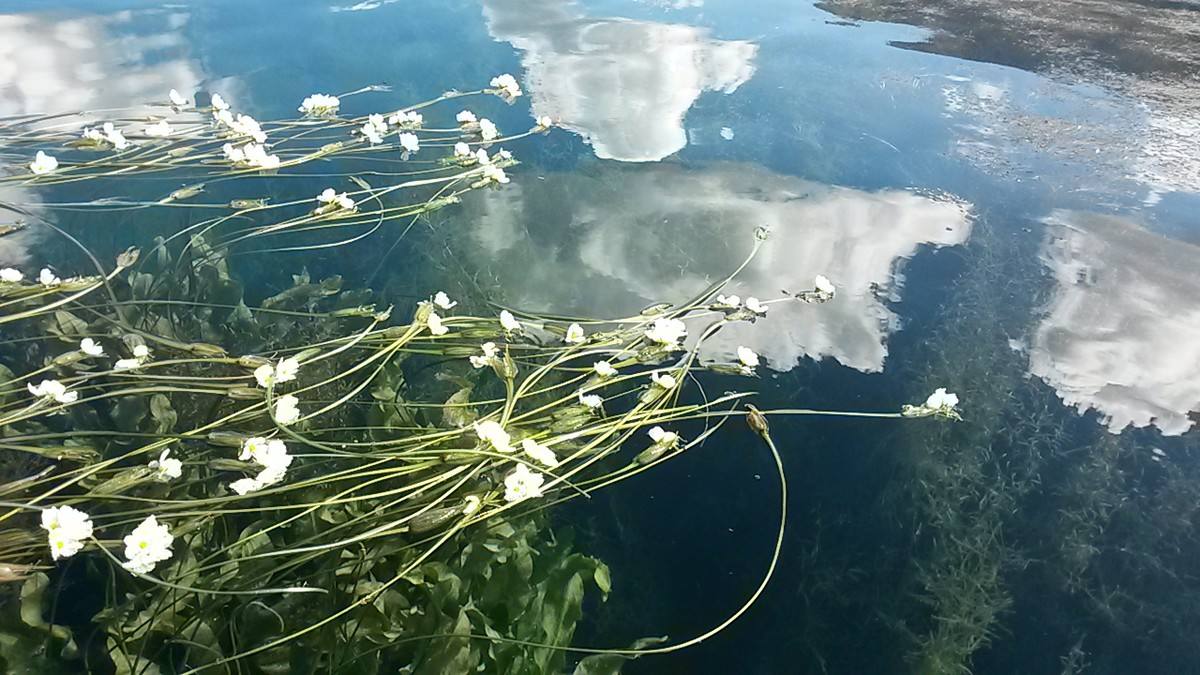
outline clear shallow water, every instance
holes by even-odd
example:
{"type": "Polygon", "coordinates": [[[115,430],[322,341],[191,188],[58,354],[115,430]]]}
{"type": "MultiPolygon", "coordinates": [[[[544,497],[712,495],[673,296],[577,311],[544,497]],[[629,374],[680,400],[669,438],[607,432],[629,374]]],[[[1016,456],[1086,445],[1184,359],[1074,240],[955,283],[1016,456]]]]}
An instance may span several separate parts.
{"type": "MultiPolygon", "coordinates": [[[[914,466],[967,466],[985,454],[983,482],[1016,486],[1017,465],[1034,467],[1043,487],[1015,493],[1018,510],[1000,520],[1006,545],[1029,560],[1005,562],[1005,586],[1014,599],[995,642],[976,656],[979,672],[1063,672],[1061,658],[1079,643],[1098,672],[1186,672],[1186,651],[1170,637],[1148,639],[1168,588],[1194,589],[1185,570],[1173,571],[1180,585],[1139,586],[1128,577],[1141,567],[1097,557],[1087,592],[1062,592],[1041,566],[1067,530],[1049,528],[1062,495],[1077,496],[1078,461],[1124,427],[1122,475],[1102,488],[1152,509],[1173,475],[1188,476],[1195,458],[1194,410],[1200,407],[1199,135],[1193,117],[1094,84],[894,47],[926,38],[919,28],[881,23],[846,25],[833,15],[795,2],[375,2],[350,3],[0,3],[0,114],[105,107],[161,98],[167,89],[221,93],[258,118],[287,116],[304,95],[386,82],[393,91],[355,99],[351,113],[381,110],[513,71],[529,95],[493,117],[502,129],[526,128],[532,115],[552,115],[565,128],[511,147],[524,163],[505,190],[486,193],[420,227],[385,256],[395,232],[370,245],[299,255],[284,268],[264,265],[252,294],[270,295],[299,267],[375,284],[397,298],[468,282],[528,309],[605,315],[686,297],[742,259],[755,226],[769,225],[775,236],[733,291],[767,297],[826,273],[841,291],[829,305],[777,308],[767,320],[714,340],[712,357],[727,356],[738,343],[756,347],[775,373],[763,376],[763,405],[890,410],[940,384],[964,394],[966,424],[957,438],[864,423],[779,422],[797,498],[783,567],[763,602],[727,632],[682,655],[632,663],[633,672],[897,672],[910,646],[905,632],[925,630],[913,599],[914,562],[934,560],[914,466]],[[1139,608],[1108,623],[1086,598],[1132,584],[1139,608]],[[922,454],[931,445],[964,449],[938,464],[922,454]]],[[[691,636],[718,622],[754,588],[768,552],[774,496],[767,459],[732,432],[662,471],[565,513],[614,570],[615,597],[590,615],[580,644],[622,644],[645,635],[691,636]]],[[[114,221],[90,243],[115,249],[164,223],[114,221]]],[[[4,238],[3,260],[38,255],[38,241],[4,238]]],[[[1096,548],[1156,548],[1116,528],[1096,548]]],[[[301,189],[264,182],[271,195],[301,189]]],[[[713,377],[711,391],[738,386],[713,377]]],[[[1195,614],[1162,612],[1177,623],[1195,614]]]]}

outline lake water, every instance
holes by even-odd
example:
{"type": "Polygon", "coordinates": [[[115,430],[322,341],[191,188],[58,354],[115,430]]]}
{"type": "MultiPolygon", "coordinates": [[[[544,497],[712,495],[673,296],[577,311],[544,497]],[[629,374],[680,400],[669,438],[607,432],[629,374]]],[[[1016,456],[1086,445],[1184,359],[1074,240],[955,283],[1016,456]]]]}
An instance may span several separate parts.
{"type": "MultiPolygon", "coordinates": [[[[221,94],[258,119],[289,117],[305,95],[386,84],[391,90],[354,98],[352,113],[386,110],[513,72],[527,95],[489,113],[502,129],[525,129],[537,115],[552,116],[559,128],[509,146],[521,163],[504,189],[477,193],[399,236],[399,228],[349,247],[247,261],[251,297],[274,295],[300,267],[378,288],[399,303],[446,286],[533,311],[611,317],[691,296],[741,262],[761,225],[772,230],[763,252],[732,285],[733,293],[769,297],[806,288],[817,273],[830,277],[839,293],[828,305],[781,305],[757,324],[738,324],[708,344],[706,356],[728,359],[741,344],[761,353],[758,407],[892,411],[942,385],[961,396],[962,424],[773,417],[793,495],[783,561],[764,597],[732,627],[688,651],[630,662],[627,673],[938,673],[933,654],[957,654],[978,673],[1198,673],[1200,447],[1200,106],[1128,84],[1176,82],[1175,93],[1200,87],[1196,69],[1064,70],[1020,58],[1018,43],[970,53],[971,40],[911,25],[855,20],[803,2],[712,0],[653,1],[413,0],[170,3],[41,0],[0,3],[0,115],[109,108],[162,99],[166,91],[221,94]]],[[[778,496],[770,458],[739,429],[723,431],[681,458],[556,514],[556,524],[574,529],[581,548],[611,564],[614,590],[608,603],[588,607],[576,645],[619,646],[649,635],[699,635],[734,611],[758,584],[771,550],[778,496]]],[[[115,251],[168,223],[116,220],[82,232],[89,245],[115,251]]],[[[0,239],[0,264],[42,259],[37,231],[0,239]]],[[[1200,8],[1184,1],[1177,13],[1200,47],[1200,8]]],[[[711,394],[746,385],[714,374],[700,383],[711,394]]],[[[965,27],[982,34],[1003,26],[965,27]]]]}

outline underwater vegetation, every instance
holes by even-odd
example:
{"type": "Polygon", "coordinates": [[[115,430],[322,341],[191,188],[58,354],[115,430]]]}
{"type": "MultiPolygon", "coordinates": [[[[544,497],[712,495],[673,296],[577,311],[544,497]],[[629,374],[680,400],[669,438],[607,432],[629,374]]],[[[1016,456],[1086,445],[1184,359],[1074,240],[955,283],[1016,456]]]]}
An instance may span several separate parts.
{"type": "MultiPolygon", "coordinates": [[[[680,650],[722,631],[752,605],[772,578],[785,531],[786,481],[767,418],[783,414],[958,419],[958,398],[941,387],[921,403],[882,413],[753,408],[748,390],[708,395],[696,382],[701,370],[753,380],[761,358],[743,345],[729,363],[701,360],[700,346],[730,324],[759,322],[780,302],[819,306],[837,293],[827,278],[779,299],[741,298],[721,292],[750,259],[685,302],[653,305],[637,315],[604,319],[537,315],[458,293],[410,289],[404,308],[337,275],[285,269],[293,254],[322,255],[390,233],[394,241],[474,190],[503,189],[518,161],[498,144],[551,131],[550,118],[512,136],[466,108],[436,125],[448,103],[489,94],[509,103],[523,93],[515,78],[502,74],[481,91],[455,92],[397,110],[342,117],[347,101],[383,88],[304,98],[294,119],[258,122],[215,93],[204,106],[173,90],[168,100],[120,110],[25,115],[0,120],[0,147],[10,170],[0,178],[14,230],[43,229],[54,259],[0,270],[0,656],[9,672],[500,673],[616,673],[629,658],[680,650]],[[757,589],[740,609],[689,640],[650,636],[617,650],[571,646],[587,603],[602,602],[614,587],[605,563],[576,549],[570,529],[549,524],[547,509],[644,473],[698,446],[735,417],[774,459],[783,496],[772,558],[757,589]],[[291,282],[271,294],[247,280],[257,267],[291,282]],[[703,424],[690,439],[675,430],[686,420],[703,424]],[[96,231],[97,221],[145,227],[96,231]]],[[[770,240],[759,230],[751,257],[770,240]]]]}

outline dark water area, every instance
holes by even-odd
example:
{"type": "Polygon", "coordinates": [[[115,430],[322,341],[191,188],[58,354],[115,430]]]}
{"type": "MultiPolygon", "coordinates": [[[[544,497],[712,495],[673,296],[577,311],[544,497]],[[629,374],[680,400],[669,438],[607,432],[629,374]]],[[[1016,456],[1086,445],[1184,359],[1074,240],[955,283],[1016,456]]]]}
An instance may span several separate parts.
{"type": "MultiPolygon", "coordinates": [[[[248,300],[269,297],[305,268],[315,279],[338,274],[406,310],[433,287],[554,314],[617,316],[659,301],[682,301],[737,265],[750,249],[756,226],[773,232],[762,253],[730,287],[741,296],[776,297],[824,273],[839,287],[828,305],[780,305],[755,325],[732,325],[708,343],[704,357],[727,358],[743,343],[763,356],[754,403],[760,408],[893,411],[943,386],[960,395],[963,423],[776,416],[770,422],[785,462],[790,500],[781,562],[763,597],[727,629],[689,650],[630,661],[625,673],[912,673],[1051,674],[1200,673],[1195,636],[1200,620],[1200,434],[1200,147],[1200,74],[1192,61],[1200,43],[1200,8],[1189,2],[1159,3],[1132,34],[1081,39],[1070,11],[1053,16],[1000,11],[980,0],[956,14],[913,10],[910,3],[695,0],[563,2],[515,0],[152,3],[116,0],[0,2],[0,115],[60,109],[102,109],[179,91],[219,92],[259,119],[288,116],[307,94],[386,83],[391,90],[353,99],[348,114],[384,110],[513,72],[528,96],[488,112],[502,129],[527,128],[532,116],[549,115],[562,127],[509,147],[521,162],[505,189],[471,196],[460,206],[346,247],[282,254],[240,253],[248,300]],[[1041,38],[1067,47],[1037,50],[1009,37],[1024,26],[1041,38]],[[1153,60],[1155,30],[1170,37],[1153,60]]],[[[616,647],[650,635],[682,640],[704,633],[738,609],[761,582],[774,542],[780,499],[774,464],[755,436],[734,420],[682,457],[558,511],[553,523],[612,568],[612,597],[588,606],[575,645],[616,647]]],[[[177,231],[186,222],[115,214],[99,227],[58,210],[59,223],[107,257],[137,239],[177,231]]],[[[366,165],[308,168],[312,175],[212,186],[212,200],[309,195],[324,186],[323,171],[371,170],[366,165]]],[[[77,255],[45,235],[0,239],[0,264],[77,255]]],[[[747,385],[715,373],[697,382],[708,396],[747,385]]],[[[179,187],[148,180],[121,197],[143,198],[179,187]]],[[[49,192],[1,196],[6,202],[55,202],[49,192]]],[[[1143,3],[1113,2],[1113,15],[1143,12],[1143,3]]]]}

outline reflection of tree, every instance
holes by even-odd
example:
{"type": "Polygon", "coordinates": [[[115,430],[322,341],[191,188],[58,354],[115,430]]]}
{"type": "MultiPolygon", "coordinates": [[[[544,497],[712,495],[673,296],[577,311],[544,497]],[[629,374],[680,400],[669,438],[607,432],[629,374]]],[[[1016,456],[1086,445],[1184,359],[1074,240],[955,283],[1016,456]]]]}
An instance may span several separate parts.
{"type": "Polygon", "coordinates": [[[1196,271],[1200,248],[1158,236],[1120,218],[1075,212],[1057,212],[1050,220],[1052,229],[1041,254],[1058,284],[1046,314],[1035,334],[1030,357],[1030,370],[1053,386],[1066,403],[1082,409],[1095,408],[1108,417],[1111,430],[1154,424],[1168,434],[1180,434],[1192,426],[1187,414],[1200,404],[1200,279],[1196,271]]]}
{"type": "Polygon", "coordinates": [[[798,290],[810,287],[814,274],[825,273],[839,286],[838,296],[815,313],[800,303],[778,304],[757,326],[734,324],[710,341],[709,356],[726,358],[742,343],[764,355],[773,368],[788,369],[803,357],[832,356],[843,364],[865,371],[880,371],[886,356],[886,336],[896,328],[898,318],[882,304],[879,293],[898,292],[897,263],[914,254],[921,244],[952,245],[964,242],[971,229],[963,205],[900,191],[867,192],[819,185],[741,164],[716,164],[695,172],[672,166],[627,168],[612,164],[593,174],[547,176],[545,181],[528,181],[488,195],[471,206],[476,212],[469,219],[480,260],[491,260],[511,304],[536,309],[598,315],[635,312],[656,299],[682,300],[737,266],[750,248],[756,226],[767,225],[773,234],[758,257],[727,290],[742,296],[778,297],[781,289],[798,290]]]}
{"type": "Polygon", "coordinates": [[[753,74],[757,45],[743,41],[725,41],[708,38],[705,30],[689,26],[613,18],[589,18],[577,4],[538,0],[489,0],[484,4],[489,30],[496,39],[508,41],[521,51],[527,88],[535,115],[546,115],[588,139],[599,157],[629,161],[656,161],[679,150],[687,143],[682,118],[703,91],[732,92],[753,74]]]}

